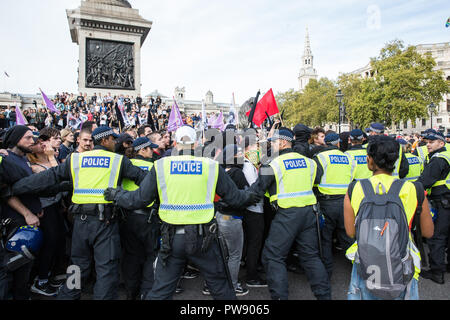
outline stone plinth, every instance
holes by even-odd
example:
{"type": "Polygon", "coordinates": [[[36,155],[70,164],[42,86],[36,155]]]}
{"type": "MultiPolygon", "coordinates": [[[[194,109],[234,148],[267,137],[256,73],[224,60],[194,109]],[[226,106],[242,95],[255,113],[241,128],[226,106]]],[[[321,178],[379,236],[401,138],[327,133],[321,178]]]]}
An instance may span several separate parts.
{"type": "Polygon", "coordinates": [[[116,95],[123,94],[136,97],[141,91],[141,61],[140,50],[152,26],[152,22],[144,19],[140,16],[138,10],[132,8],[127,1],[109,0],[86,0],[81,2],[81,6],[73,10],[67,10],[67,15],[72,41],[79,45],[78,90],[89,95],[96,93],[116,95]]]}

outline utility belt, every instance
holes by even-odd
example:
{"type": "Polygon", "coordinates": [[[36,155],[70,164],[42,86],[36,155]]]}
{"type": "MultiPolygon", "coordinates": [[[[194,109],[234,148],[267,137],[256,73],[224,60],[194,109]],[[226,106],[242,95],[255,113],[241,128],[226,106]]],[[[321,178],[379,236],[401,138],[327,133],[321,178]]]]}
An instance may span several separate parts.
{"type": "Polygon", "coordinates": [[[185,251],[187,255],[194,255],[200,251],[203,253],[207,252],[212,242],[218,240],[218,228],[217,221],[214,219],[207,224],[185,225],[173,225],[163,222],[161,229],[161,242],[160,257],[164,266],[171,253],[174,235],[184,235],[184,239],[185,251]]]}
{"type": "MultiPolygon", "coordinates": [[[[139,215],[147,217],[147,222],[148,224],[155,223],[160,223],[160,220],[158,216],[158,209],[153,207],[151,208],[139,209],[131,211],[130,214],[133,215],[139,215]]],[[[124,219],[125,221],[126,219],[126,215],[124,219]]]]}
{"type": "Polygon", "coordinates": [[[89,216],[94,217],[98,217],[99,221],[114,221],[118,216],[118,208],[110,204],[72,204],[68,210],[75,216],[80,214],[83,221],[89,216]]]}
{"type": "Polygon", "coordinates": [[[441,197],[437,198],[438,197],[429,199],[431,206],[437,210],[440,206],[441,207],[444,209],[450,209],[450,201],[449,194],[442,194],[441,197]]]}
{"type": "Polygon", "coordinates": [[[319,201],[336,200],[342,199],[346,196],[344,195],[328,195],[319,193],[318,195],[317,193],[317,198],[319,201]]]}

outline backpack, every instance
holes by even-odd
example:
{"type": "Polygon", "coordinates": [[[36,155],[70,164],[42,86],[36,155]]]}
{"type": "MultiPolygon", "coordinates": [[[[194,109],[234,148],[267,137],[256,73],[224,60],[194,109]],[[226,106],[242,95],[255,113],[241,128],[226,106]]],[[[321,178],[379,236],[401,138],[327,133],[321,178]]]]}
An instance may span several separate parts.
{"type": "Polygon", "coordinates": [[[384,194],[375,194],[373,187],[369,179],[364,179],[360,181],[365,197],[362,201],[355,221],[356,233],[356,240],[358,244],[358,250],[355,257],[358,274],[365,280],[368,291],[375,296],[384,299],[394,299],[399,297],[408,287],[414,275],[415,270],[413,260],[410,251],[409,229],[406,214],[401,200],[399,196],[400,191],[405,182],[404,180],[395,180],[387,194],[384,187],[381,183],[377,186],[377,193],[380,185],[384,194]]]}

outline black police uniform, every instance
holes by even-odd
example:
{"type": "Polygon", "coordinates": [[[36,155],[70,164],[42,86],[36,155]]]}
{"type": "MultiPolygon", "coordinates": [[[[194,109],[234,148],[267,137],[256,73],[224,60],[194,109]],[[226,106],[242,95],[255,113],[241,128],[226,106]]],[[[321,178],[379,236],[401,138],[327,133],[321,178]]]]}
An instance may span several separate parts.
{"type": "MultiPolygon", "coordinates": [[[[159,205],[156,202],[151,208],[147,208],[135,210],[125,210],[125,215],[121,227],[121,242],[123,246],[122,273],[128,299],[133,300],[137,298],[143,298],[152,288],[154,280],[154,275],[153,264],[156,258],[159,241],[161,223],[157,214],[157,209],[159,205]]],[[[137,155],[135,159],[153,162],[153,160],[137,155]]]]}
{"type": "MultiPolygon", "coordinates": [[[[295,242],[299,253],[299,261],[304,270],[314,295],[319,299],[331,299],[331,289],[328,275],[319,254],[318,232],[315,215],[313,211],[313,206],[305,206],[307,207],[278,208],[274,218],[271,224],[269,234],[266,240],[262,254],[262,261],[266,271],[267,280],[272,299],[276,300],[281,299],[285,300],[288,299],[288,279],[285,259],[294,242],[295,242]]],[[[258,194],[263,195],[268,189],[270,194],[276,194],[276,180],[273,170],[270,166],[264,165],[260,170],[260,174],[257,181],[251,186],[249,190],[258,194]]],[[[295,151],[291,149],[284,149],[279,152],[279,156],[295,151]]]]}
{"type": "MultiPolygon", "coordinates": [[[[345,195],[325,195],[320,193],[316,186],[314,189],[319,205],[321,213],[325,216],[325,222],[321,232],[323,240],[322,243],[323,261],[330,279],[331,278],[333,266],[333,257],[332,253],[333,235],[335,230],[339,244],[345,252],[352,244],[354,242],[346,233],[344,225],[343,206],[345,195]]],[[[317,157],[314,158],[317,164],[317,171],[315,181],[315,185],[320,184],[324,172],[321,164],[317,157]]],[[[332,150],[340,150],[335,146],[330,146],[321,152],[332,150]]]]}
{"type": "MultiPolygon", "coordinates": [[[[185,249],[187,240],[186,229],[193,226],[173,226],[163,222],[162,231],[163,243],[157,259],[155,274],[155,281],[151,290],[145,298],[149,300],[166,300],[172,298],[187,261],[189,261],[198,267],[205,280],[213,298],[223,300],[231,300],[236,299],[235,291],[227,276],[227,271],[218,242],[212,241],[205,253],[201,250],[203,239],[210,224],[204,225],[208,228],[200,228],[193,224],[194,229],[199,231],[204,235],[197,235],[196,239],[191,240],[197,247],[194,253],[188,254],[185,249]],[[168,243],[171,244],[169,251],[163,250],[168,243]],[[164,237],[169,234],[168,240],[164,237]]],[[[153,167],[137,191],[130,192],[119,190],[114,197],[115,205],[131,210],[144,208],[155,200],[159,198],[155,168],[153,167]]],[[[254,203],[249,194],[237,189],[236,185],[219,165],[218,179],[215,192],[231,207],[245,207],[254,203]]],[[[190,149],[188,153],[183,152],[179,154],[186,154],[195,155],[190,149]]]]}
{"type": "MultiPolygon", "coordinates": [[[[120,241],[119,230],[117,219],[113,218],[113,205],[104,205],[105,221],[99,221],[99,207],[95,204],[72,205],[71,210],[74,216],[74,222],[72,238],[72,247],[71,256],[72,264],[80,267],[82,286],[90,276],[92,258],[94,258],[97,277],[95,285],[93,298],[96,300],[117,299],[119,276],[120,241]]],[[[71,172],[71,158],[68,158],[63,164],[32,176],[23,179],[13,185],[13,194],[38,194],[51,186],[63,181],[69,181],[73,184],[71,172]]],[[[120,167],[118,184],[121,184],[122,178],[127,178],[134,181],[139,185],[146,176],[146,172],[135,166],[125,156],[120,167]]],[[[74,289],[69,289],[66,283],[58,294],[58,299],[80,299],[82,290],[74,289]]],[[[96,145],[93,150],[108,150],[102,146],[96,145]]]]}
{"type": "MultiPolygon", "coordinates": [[[[443,280],[443,274],[446,270],[445,255],[445,251],[448,244],[450,221],[450,190],[444,185],[433,187],[431,193],[428,197],[432,207],[437,210],[437,217],[434,223],[434,232],[433,237],[427,240],[430,250],[430,265],[432,273],[436,274],[443,280]]],[[[448,163],[445,159],[438,157],[433,157],[434,154],[441,152],[446,151],[445,147],[440,149],[429,154],[429,161],[418,180],[423,185],[425,189],[430,189],[438,180],[445,180],[450,171],[450,167],[448,163]]]]}

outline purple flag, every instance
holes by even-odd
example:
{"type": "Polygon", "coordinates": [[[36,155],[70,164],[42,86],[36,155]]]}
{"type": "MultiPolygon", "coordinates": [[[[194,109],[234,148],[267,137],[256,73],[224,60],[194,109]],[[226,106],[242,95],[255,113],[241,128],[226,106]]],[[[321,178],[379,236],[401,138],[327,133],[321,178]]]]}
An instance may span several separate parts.
{"type": "Polygon", "coordinates": [[[43,91],[39,88],[41,92],[43,98],[47,107],[51,112],[56,112],[54,113],[60,114],[60,112],[54,105],[51,100],[47,97],[43,91]]]}
{"type": "Polygon", "coordinates": [[[169,132],[172,132],[177,130],[178,128],[183,126],[184,124],[177,104],[174,98],[174,104],[172,107],[171,113],[169,117],[168,126],[167,128],[169,132]]]}
{"type": "Polygon", "coordinates": [[[16,106],[16,124],[19,125],[24,125],[29,124],[23,115],[21,110],[20,107],[16,106]]]}
{"type": "Polygon", "coordinates": [[[211,128],[221,129],[219,130],[223,131],[225,127],[223,113],[221,112],[217,118],[211,124],[211,128]]]}

